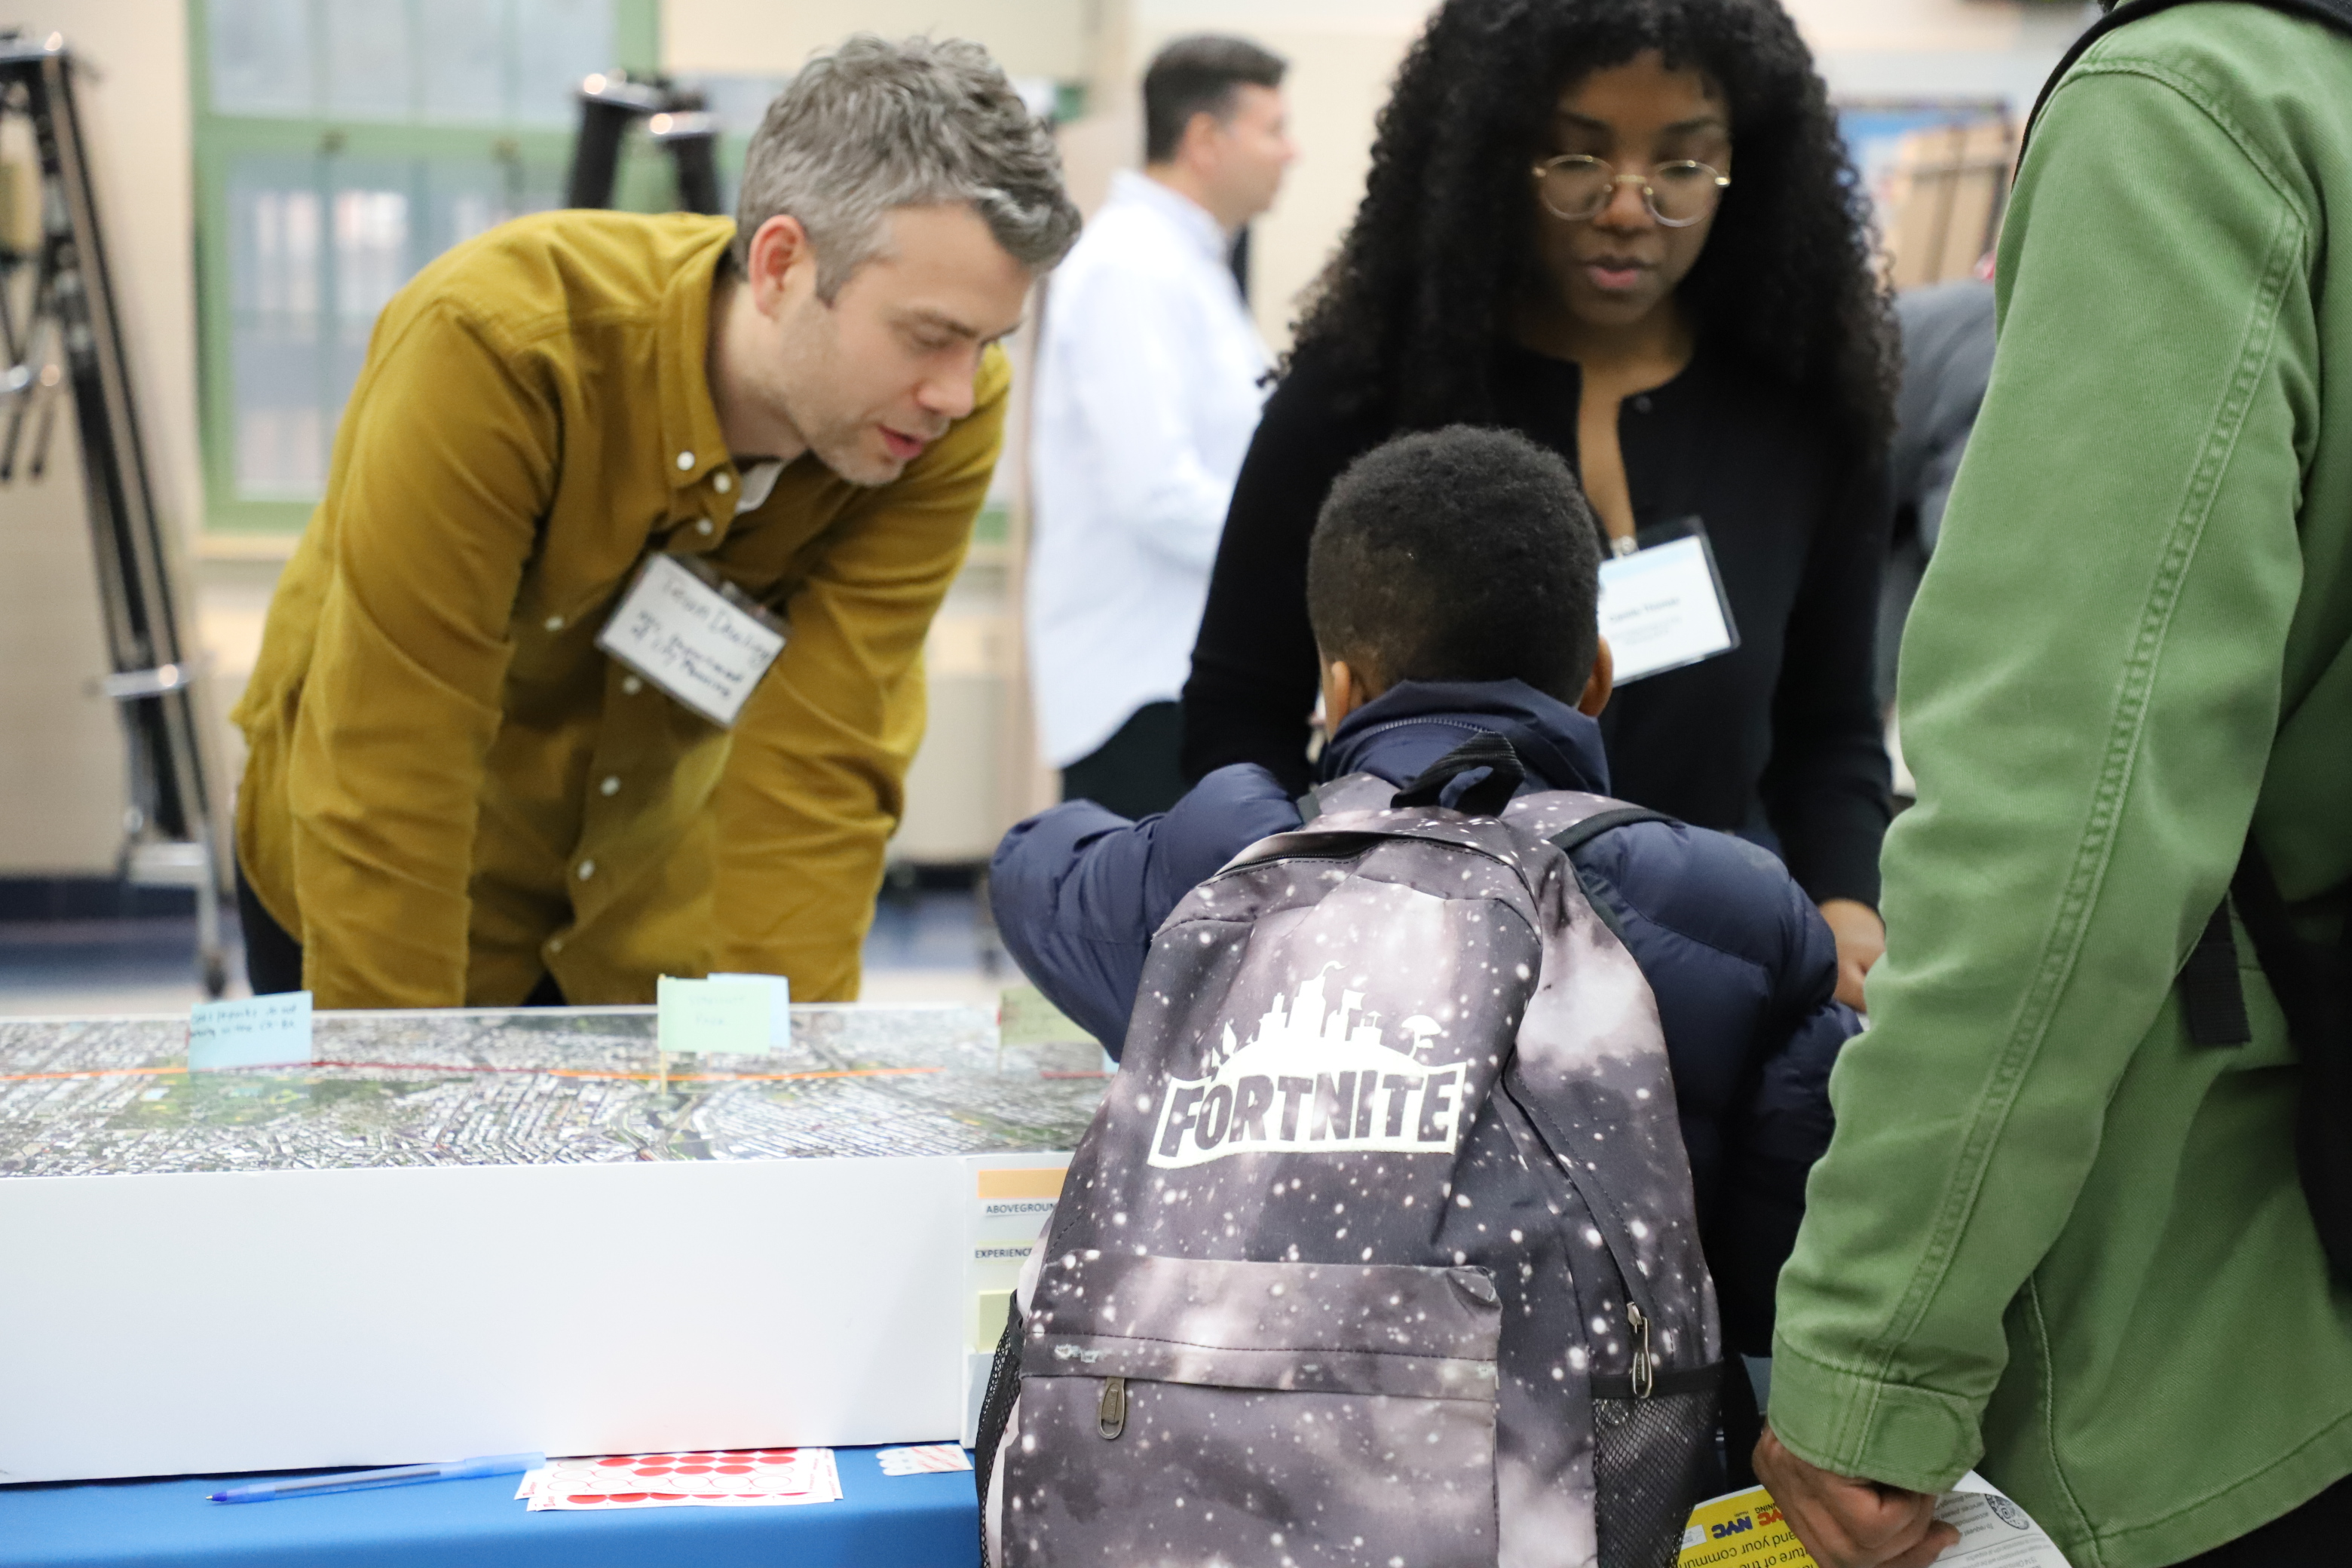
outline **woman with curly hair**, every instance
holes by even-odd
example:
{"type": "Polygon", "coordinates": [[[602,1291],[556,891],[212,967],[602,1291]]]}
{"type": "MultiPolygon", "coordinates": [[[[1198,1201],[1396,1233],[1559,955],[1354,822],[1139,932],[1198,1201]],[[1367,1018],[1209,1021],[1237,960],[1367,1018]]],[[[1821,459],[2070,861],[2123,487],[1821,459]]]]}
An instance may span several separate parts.
{"type": "Polygon", "coordinates": [[[1651,529],[1697,522],[1710,541],[1738,638],[1731,651],[1625,686],[1601,720],[1617,794],[1700,826],[1735,831],[1779,850],[1838,939],[1842,995],[1853,1002],[1881,945],[1875,861],[1889,813],[1888,767],[1872,690],[1872,637],[1890,511],[1885,477],[1894,363],[1884,297],[1869,263],[1864,207],[1811,55],[1777,0],[1450,0],[1409,54],[1380,121],[1368,187],[1351,228],[1307,307],[1285,376],[1267,405],[1234,492],[1184,697],[1187,771],[1251,761],[1303,788],[1318,666],[1304,599],[1307,540],[1326,491],[1348,462],[1395,432],[1464,423],[1516,427],[1570,459],[1619,553],[1651,529]]]}

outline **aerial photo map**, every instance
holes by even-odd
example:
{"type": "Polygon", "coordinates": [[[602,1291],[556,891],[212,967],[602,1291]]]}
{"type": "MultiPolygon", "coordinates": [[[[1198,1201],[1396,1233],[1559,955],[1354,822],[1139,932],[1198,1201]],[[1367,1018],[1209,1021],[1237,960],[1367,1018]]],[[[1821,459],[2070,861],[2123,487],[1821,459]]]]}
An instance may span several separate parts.
{"type": "Polygon", "coordinates": [[[0,1177],[247,1170],[940,1154],[1071,1150],[1087,1125],[1107,1084],[1095,1047],[1003,1045],[990,1014],[963,1006],[793,1007],[791,1046],[761,1055],[665,1056],[656,1049],[654,1008],[317,1014],[311,1065],[188,1071],[185,1019],[0,1019],[0,1177]]]}

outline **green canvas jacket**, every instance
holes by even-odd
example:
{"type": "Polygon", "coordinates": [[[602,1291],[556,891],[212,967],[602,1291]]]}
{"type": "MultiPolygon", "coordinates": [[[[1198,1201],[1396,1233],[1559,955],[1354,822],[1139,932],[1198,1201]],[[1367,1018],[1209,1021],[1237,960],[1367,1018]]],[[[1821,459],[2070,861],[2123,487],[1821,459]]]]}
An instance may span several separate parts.
{"type": "Polygon", "coordinates": [[[1844,1052],[1832,1082],[1838,1132],[1810,1183],[1808,1215],[1780,1286],[1770,1417],[1790,1448],[1825,1468],[1920,1489],[1942,1489],[1974,1463],[2034,1514],[2077,1565],[2156,1568],[2243,1534],[2352,1472],[2352,1291],[2331,1285],[2292,1160],[2294,1057],[2240,927],[2253,1043],[2200,1049],[2185,1038],[2174,978],[2226,887],[2251,823],[2290,900],[2352,880],[2352,231],[2328,236],[2328,215],[2352,214],[2352,37],[2250,4],[2197,4],[2122,27],[2090,49],[2052,97],[2021,173],[1998,261],[2002,320],[1996,367],[1904,646],[1899,696],[1919,805],[1897,819],[1884,852],[1888,952],[1868,984],[1874,1026],[1844,1052]]]}

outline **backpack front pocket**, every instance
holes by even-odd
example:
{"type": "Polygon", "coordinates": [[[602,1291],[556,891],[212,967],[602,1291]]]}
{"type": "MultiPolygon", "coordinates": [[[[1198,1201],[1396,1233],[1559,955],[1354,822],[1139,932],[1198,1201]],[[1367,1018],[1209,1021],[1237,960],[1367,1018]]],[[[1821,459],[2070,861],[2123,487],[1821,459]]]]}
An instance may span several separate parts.
{"type": "Polygon", "coordinates": [[[1006,1568],[1213,1563],[1475,1568],[1496,1562],[1495,1436],[1500,1305],[1483,1269],[1223,1261],[1100,1255],[1058,1258],[1041,1276],[1024,1357],[1017,1436],[1004,1456],[1003,1549],[1006,1568]]]}

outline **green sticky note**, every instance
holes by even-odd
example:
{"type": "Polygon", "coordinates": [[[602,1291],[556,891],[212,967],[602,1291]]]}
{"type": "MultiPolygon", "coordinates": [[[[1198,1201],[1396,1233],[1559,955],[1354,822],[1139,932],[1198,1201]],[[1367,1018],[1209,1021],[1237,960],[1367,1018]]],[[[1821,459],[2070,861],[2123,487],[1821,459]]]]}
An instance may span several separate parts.
{"type": "Polygon", "coordinates": [[[1055,1008],[1034,985],[1022,984],[1005,988],[1000,994],[999,1022],[1001,1042],[1007,1046],[1031,1046],[1081,1043],[1093,1046],[1092,1037],[1055,1008]]]}
{"type": "Polygon", "coordinates": [[[983,1290],[976,1293],[974,1317],[971,1328],[971,1347],[977,1350],[987,1350],[997,1345],[1002,1339],[1009,1319],[1010,1303],[1015,1291],[1009,1288],[983,1290]]]}
{"type": "Polygon", "coordinates": [[[738,980],[692,980],[661,976],[657,985],[657,1037],[660,1049],[667,1053],[761,1053],[769,1048],[771,1005],[769,989],[763,983],[738,980]]]}

